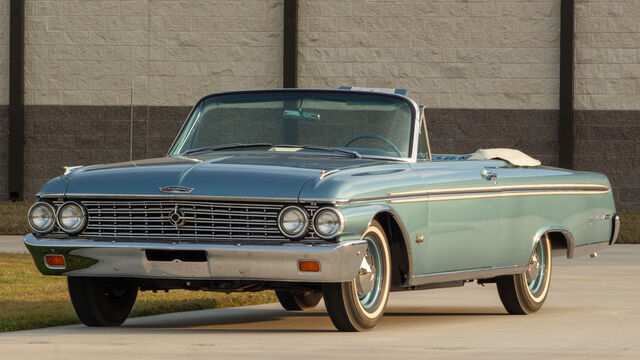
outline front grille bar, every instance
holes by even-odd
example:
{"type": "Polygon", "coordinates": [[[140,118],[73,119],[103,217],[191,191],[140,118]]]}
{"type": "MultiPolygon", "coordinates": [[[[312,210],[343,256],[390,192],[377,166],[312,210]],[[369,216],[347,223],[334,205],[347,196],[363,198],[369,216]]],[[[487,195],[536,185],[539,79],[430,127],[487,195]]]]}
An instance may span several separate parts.
{"type": "MultiPolygon", "coordinates": [[[[277,221],[278,214],[285,205],[273,204],[217,202],[203,201],[159,200],[85,200],[81,203],[87,208],[88,222],[86,228],[78,237],[97,239],[125,238],[155,240],[166,240],[170,239],[203,242],[245,240],[292,241],[281,234],[278,228],[277,221]],[[170,222],[169,215],[176,210],[183,216],[184,223],[177,226],[170,222]]],[[[318,208],[317,206],[304,206],[310,219],[318,208]]],[[[321,240],[314,234],[312,226],[304,240],[321,240]]]]}

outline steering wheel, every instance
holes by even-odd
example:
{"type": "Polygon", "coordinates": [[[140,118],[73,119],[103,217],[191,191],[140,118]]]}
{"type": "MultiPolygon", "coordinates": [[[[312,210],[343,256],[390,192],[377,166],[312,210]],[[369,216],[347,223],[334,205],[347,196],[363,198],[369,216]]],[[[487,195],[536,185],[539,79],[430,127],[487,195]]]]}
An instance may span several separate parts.
{"type": "Polygon", "coordinates": [[[396,145],[392,142],[386,138],[378,135],[368,134],[362,134],[364,135],[359,135],[354,137],[347,141],[344,147],[347,147],[352,143],[358,140],[367,138],[372,139],[378,140],[384,142],[387,146],[388,147],[383,150],[387,151],[387,149],[391,148],[392,150],[396,152],[399,157],[403,157],[400,151],[396,145]]]}

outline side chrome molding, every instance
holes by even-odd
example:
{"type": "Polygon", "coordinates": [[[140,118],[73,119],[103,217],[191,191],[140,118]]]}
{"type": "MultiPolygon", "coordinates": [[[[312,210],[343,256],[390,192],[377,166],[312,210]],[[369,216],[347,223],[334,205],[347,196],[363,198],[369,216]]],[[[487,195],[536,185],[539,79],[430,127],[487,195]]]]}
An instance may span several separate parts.
{"type": "Polygon", "coordinates": [[[487,279],[505,275],[511,275],[523,273],[529,268],[526,266],[519,266],[514,266],[489,268],[447,272],[421,275],[411,277],[409,284],[411,286],[416,286],[428,284],[466,280],[487,279]]]}

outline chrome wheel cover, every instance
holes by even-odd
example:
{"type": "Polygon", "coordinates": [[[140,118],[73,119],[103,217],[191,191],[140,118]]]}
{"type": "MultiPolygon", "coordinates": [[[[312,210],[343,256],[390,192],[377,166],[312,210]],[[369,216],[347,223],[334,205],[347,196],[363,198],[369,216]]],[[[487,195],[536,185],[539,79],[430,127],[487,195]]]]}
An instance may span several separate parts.
{"type": "Polygon", "coordinates": [[[376,240],[370,235],[364,238],[369,243],[359,272],[355,280],[358,299],[363,308],[369,310],[375,308],[381,293],[383,275],[382,256],[382,252],[376,240]]]}
{"type": "Polygon", "coordinates": [[[540,240],[536,245],[536,247],[531,256],[528,268],[525,274],[528,288],[530,293],[535,297],[539,296],[545,289],[547,270],[545,255],[545,243],[547,242],[540,240]]]}

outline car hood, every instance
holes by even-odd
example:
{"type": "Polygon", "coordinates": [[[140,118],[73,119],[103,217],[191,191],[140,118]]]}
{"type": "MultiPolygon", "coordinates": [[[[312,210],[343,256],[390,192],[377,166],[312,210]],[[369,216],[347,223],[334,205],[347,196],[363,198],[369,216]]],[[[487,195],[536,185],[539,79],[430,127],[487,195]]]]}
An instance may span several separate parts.
{"type": "MultiPolygon", "coordinates": [[[[347,157],[285,154],[228,153],[188,157],[169,157],[102,165],[87,166],[76,170],[57,180],[67,178],[66,197],[77,195],[123,195],[164,196],[169,194],[162,191],[162,187],[183,187],[191,191],[180,194],[186,196],[195,196],[230,197],[240,199],[282,199],[297,200],[304,184],[310,180],[317,179],[330,172],[372,165],[386,161],[370,159],[356,159],[347,157]]],[[[42,193],[48,192],[46,185],[42,193]]]]}

